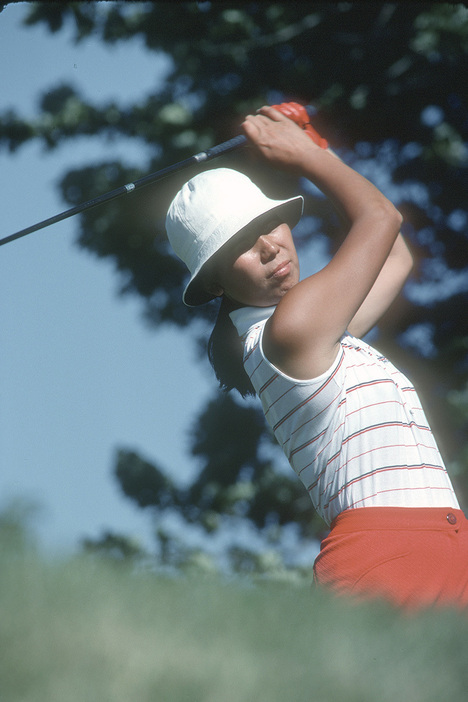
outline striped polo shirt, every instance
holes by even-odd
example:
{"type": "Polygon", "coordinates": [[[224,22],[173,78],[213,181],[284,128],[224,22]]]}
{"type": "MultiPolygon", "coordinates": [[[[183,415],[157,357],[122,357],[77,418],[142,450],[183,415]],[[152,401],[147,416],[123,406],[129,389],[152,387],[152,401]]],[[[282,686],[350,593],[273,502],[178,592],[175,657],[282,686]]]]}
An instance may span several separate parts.
{"type": "Polygon", "coordinates": [[[285,375],[267,360],[262,349],[262,330],[275,308],[244,307],[231,313],[231,317],[244,343],[244,366],[261,401],[265,416],[290,464],[305,486],[317,511],[328,525],[343,510],[365,507],[459,507],[451,482],[416,392],[410,381],[383,356],[366,343],[348,334],[342,337],[339,352],[331,367],[320,376],[309,380],[298,380],[285,375]]]}

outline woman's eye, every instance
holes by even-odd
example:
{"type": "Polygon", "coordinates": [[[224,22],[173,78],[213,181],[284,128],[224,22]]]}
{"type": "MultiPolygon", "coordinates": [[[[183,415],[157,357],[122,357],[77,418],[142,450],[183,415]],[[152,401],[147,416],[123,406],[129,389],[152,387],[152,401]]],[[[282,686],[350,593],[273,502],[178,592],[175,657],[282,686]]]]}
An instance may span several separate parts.
{"type": "Polygon", "coordinates": [[[262,232],[263,235],[267,235],[271,233],[277,229],[280,225],[282,223],[278,220],[276,219],[271,221],[267,224],[262,232]]]}

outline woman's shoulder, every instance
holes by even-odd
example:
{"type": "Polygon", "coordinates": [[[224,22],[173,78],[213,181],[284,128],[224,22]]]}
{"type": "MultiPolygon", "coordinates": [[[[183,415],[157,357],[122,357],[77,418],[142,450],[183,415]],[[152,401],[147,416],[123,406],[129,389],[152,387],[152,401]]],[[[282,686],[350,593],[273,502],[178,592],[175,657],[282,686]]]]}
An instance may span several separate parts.
{"type": "Polygon", "coordinates": [[[285,314],[283,309],[277,308],[275,314],[271,316],[265,325],[263,336],[263,345],[265,353],[274,365],[288,375],[300,379],[305,379],[317,377],[327,370],[333,362],[340,348],[340,338],[332,343],[322,343],[322,338],[315,338],[308,327],[305,321],[296,319],[285,314]]]}

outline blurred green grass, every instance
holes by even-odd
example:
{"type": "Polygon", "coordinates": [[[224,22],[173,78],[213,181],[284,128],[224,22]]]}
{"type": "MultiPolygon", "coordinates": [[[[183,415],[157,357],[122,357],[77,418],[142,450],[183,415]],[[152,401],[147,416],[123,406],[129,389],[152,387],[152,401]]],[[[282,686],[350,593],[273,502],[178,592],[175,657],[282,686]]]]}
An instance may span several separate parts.
{"type": "Polygon", "coordinates": [[[0,549],[0,701],[5,702],[296,702],[393,702],[397,699],[427,702],[468,697],[468,616],[451,610],[428,611],[406,616],[381,603],[353,605],[299,584],[266,582],[225,583],[215,576],[195,575],[173,578],[147,573],[138,573],[88,557],[49,562],[33,553],[0,549]]]}

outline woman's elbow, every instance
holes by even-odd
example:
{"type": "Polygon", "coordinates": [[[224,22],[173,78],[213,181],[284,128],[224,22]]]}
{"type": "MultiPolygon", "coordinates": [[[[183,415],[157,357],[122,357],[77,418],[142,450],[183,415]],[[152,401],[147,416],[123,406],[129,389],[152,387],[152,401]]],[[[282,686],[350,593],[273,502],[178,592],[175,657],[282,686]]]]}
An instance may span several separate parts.
{"type": "Polygon", "coordinates": [[[389,234],[396,237],[400,232],[401,227],[403,223],[403,217],[397,208],[387,199],[385,198],[376,205],[369,213],[374,220],[375,224],[380,226],[389,234]]]}
{"type": "Polygon", "coordinates": [[[401,227],[403,223],[403,217],[399,210],[389,201],[388,206],[389,211],[388,215],[391,219],[392,223],[400,234],[401,227]]]}

